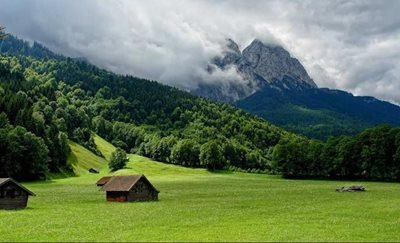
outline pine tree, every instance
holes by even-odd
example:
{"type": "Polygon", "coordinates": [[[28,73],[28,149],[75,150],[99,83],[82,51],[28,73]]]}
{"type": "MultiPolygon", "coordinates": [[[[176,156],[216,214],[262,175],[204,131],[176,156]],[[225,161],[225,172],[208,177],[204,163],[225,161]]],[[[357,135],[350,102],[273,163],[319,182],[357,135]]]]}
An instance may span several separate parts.
{"type": "Polygon", "coordinates": [[[5,29],[6,28],[0,25],[0,39],[2,39],[6,37],[7,35],[4,31],[5,29]]]}

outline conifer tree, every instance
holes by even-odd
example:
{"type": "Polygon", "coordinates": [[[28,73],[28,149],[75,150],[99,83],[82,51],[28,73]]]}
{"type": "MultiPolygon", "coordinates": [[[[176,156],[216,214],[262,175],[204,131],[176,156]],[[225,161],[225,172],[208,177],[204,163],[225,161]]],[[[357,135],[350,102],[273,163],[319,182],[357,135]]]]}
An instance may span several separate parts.
{"type": "Polygon", "coordinates": [[[4,32],[5,29],[6,28],[0,25],[0,39],[2,39],[8,35],[4,32]]]}

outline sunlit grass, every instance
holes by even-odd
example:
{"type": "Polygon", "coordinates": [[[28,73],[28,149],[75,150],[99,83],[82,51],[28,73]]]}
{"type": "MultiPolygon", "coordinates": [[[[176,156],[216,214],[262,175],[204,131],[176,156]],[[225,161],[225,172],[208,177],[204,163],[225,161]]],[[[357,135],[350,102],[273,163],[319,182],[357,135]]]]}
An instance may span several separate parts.
{"type": "Polygon", "coordinates": [[[91,168],[94,168],[98,170],[108,170],[107,163],[106,159],[98,156],[94,154],[82,146],[74,142],[70,141],[69,143],[71,148],[71,152],[68,158],[68,160],[71,164],[76,175],[81,176],[79,175],[84,175],[90,173],[87,171],[91,168]]]}
{"type": "Polygon", "coordinates": [[[97,135],[94,135],[94,140],[96,144],[98,149],[99,149],[106,159],[107,160],[109,160],[111,156],[112,152],[113,152],[117,149],[112,144],[108,142],[104,139],[97,135]]]}
{"type": "Polygon", "coordinates": [[[130,160],[126,168],[116,174],[145,174],[160,192],[158,202],[122,203],[105,202],[105,195],[94,184],[98,178],[107,173],[105,167],[100,174],[83,173],[78,177],[60,179],[48,182],[27,183],[26,186],[38,195],[30,199],[29,209],[16,211],[0,211],[0,241],[400,241],[400,186],[396,183],[382,183],[368,182],[362,183],[368,190],[364,193],[335,193],[335,187],[354,184],[353,182],[298,180],[285,180],[276,176],[236,173],[211,173],[202,169],[193,169],[155,162],[149,159],[136,155],[130,155],[130,160]]]}

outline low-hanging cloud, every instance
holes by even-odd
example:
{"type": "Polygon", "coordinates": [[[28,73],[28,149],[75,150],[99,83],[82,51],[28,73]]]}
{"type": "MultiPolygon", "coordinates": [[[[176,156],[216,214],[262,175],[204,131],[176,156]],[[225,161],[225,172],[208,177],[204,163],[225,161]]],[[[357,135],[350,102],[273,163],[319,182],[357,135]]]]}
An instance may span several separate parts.
{"type": "Polygon", "coordinates": [[[395,0],[377,1],[373,0],[357,1],[338,0],[328,1],[287,1],[283,0],[259,1],[224,0],[220,1],[201,0],[148,0],[144,1],[124,0],[105,1],[91,0],[0,0],[0,23],[6,26],[8,31],[28,40],[37,40],[57,52],[76,57],[85,57],[95,64],[118,73],[131,74],[187,89],[195,88],[199,82],[245,82],[230,68],[225,73],[217,72],[211,74],[205,70],[210,59],[222,52],[226,38],[232,38],[243,48],[255,38],[271,43],[280,44],[301,61],[319,86],[324,87],[343,89],[359,95],[371,95],[382,99],[400,103],[400,49],[398,45],[400,38],[400,1],[395,0]]]}

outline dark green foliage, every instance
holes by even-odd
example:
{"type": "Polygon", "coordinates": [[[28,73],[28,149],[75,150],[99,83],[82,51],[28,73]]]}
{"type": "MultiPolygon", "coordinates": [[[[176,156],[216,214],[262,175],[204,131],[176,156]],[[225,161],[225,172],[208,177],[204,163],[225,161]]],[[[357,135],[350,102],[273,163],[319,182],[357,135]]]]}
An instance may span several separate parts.
{"type": "Polygon", "coordinates": [[[385,126],[367,130],[356,137],[342,137],[329,139],[325,142],[310,140],[287,132],[243,111],[229,105],[214,103],[168,86],[130,76],[115,75],[87,63],[56,55],[39,45],[31,47],[25,42],[10,36],[0,42],[0,49],[3,54],[0,58],[0,124],[2,131],[2,156],[0,171],[6,176],[10,174],[22,179],[42,178],[47,172],[56,172],[70,168],[66,161],[69,152],[68,139],[73,140],[93,151],[98,152],[92,138],[94,132],[126,151],[136,152],[157,160],[192,167],[203,167],[211,169],[233,168],[238,171],[282,173],[287,176],[382,179],[400,179],[400,139],[399,130],[385,126]],[[21,144],[20,150],[13,150],[12,142],[21,144]],[[26,134],[27,140],[22,139],[22,134],[26,134]]]}
{"type": "MultiPolygon", "coordinates": [[[[65,129],[61,130],[57,125],[57,115],[55,111],[58,103],[49,101],[50,94],[42,92],[42,88],[51,85],[51,81],[39,76],[29,69],[22,73],[22,67],[17,58],[5,58],[1,57],[0,70],[0,98],[1,126],[3,127],[9,124],[22,127],[34,134],[36,136],[41,138],[45,145],[49,159],[43,159],[40,164],[42,170],[33,170],[26,166],[21,167],[21,174],[26,176],[17,178],[28,179],[44,177],[47,171],[53,172],[57,172],[63,169],[69,170],[70,168],[67,164],[67,159],[69,152],[68,137],[65,129]],[[40,84],[41,79],[48,80],[40,84]]],[[[48,88],[46,92],[50,92],[48,88]]]]}
{"type": "Polygon", "coordinates": [[[347,178],[353,179],[354,178],[386,180],[400,180],[399,154],[400,148],[399,137],[400,139],[400,129],[387,126],[380,126],[375,128],[369,129],[354,137],[348,137],[344,136],[337,138],[330,138],[324,143],[317,141],[302,139],[292,139],[283,141],[274,148],[273,157],[273,166],[275,171],[282,172],[285,176],[292,177],[347,178]]]}
{"type": "Polygon", "coordinates": [[[2,39],[6,37],[7,35],[6,33],[5,35],[4,29],[5,31],[5,27],[1,26],[0,27],[0,39],[2,39]]]}
{"type": "Polygon", "coordinates": [[[7,126],[0,129],[0,177],[12,177],[16,179],[20,179],[29,180],[43,178],[48,171],[47,164],[48,158],[48,150],[43,140],[32,133],[27,131],[26,129],[20,126],[12,127],[14,126],[7,126]]]}
{"type": "Polygon", "coordinates": [[[200,165],[210,170],[223,169],[226,164],[222,148],[221,147],[216,141],[209,141],[201,146],[200,151],[200,165]]]}
{"type": "Polygon", "coordinates": [[[153,159],[160,161],[170,162],[170,157],[172,148],[174,147],[177,142],[177,140],[175,136],[171,135],[157,140],[156,143],[153,153],[153,159]]]}
{"type": "MultiPolygon", "coordinates": [[[[237,106],[261,117],[274,124],[279,125],[291,131],[303,134],[309,137],[319,139],[325,140],[331,136],[350,135],[354,135],[362,131],[367,128],[375,126],[382,123],[396,126],[400,126],[400,107],[386,102],[380,101],[371,97],[356,97],[349,93],[340,90],[320,89],[288,89],[284,87],[276,88],[265,87],[251,96],[243,100],[237,102],[237,106]]],[[[288,83],[296,82],[288,80],[288,83]]]]}
{"type": "MultiPolygon", "coordinates": [[[[71,139],[74,139],[72,140],[76,141],[90,150],[94,153],[101,156],[101,152],[96,148],[96,145],[94,141],[93,135],[91,131],[88,127],[84,127],[84,128],[77,127],[77,128],[73,130],[73,133],[71,139]]],[[[114,144],[117,146],[118,146],[118,144],[114,144]]]]}
{"type": "Polygon", "coordinates": [[[307,152],[307,148],[309,144],[309,140],[301,139],[296,139],[294,138],[287,141],[277,145],[274,150],[273,157],[274,162],[276,167],[275,170],[283,172],[287,176],[309,176],[310,167],[312,167],[312,162],[308,160],[307,152]]]}
{"type": "Polygon", "coordinates": [[[121,148],[117,148],[111,155],[111,157],[109,163],[109,167],[111,171],[116,171],[124,168],[127,162],[128,161],[126,152],[122,149],[121,148]]]}
{"type": "Polygon", "coordinates": [[[171,162],[175,164],[180,164],[185,166],[194,167],[199,167],[200,165],[199,157],[200,153],[200,146],[198,143],[191,139],[183,139],[185,140],[181,140],[172,148],[171,155],[171,162]]]}
{"type": "Polygon", "coordinates": [[[158,83],[129,76],[116,75],[96,67],[87,63],[56,55],[38,44],[32,46],[11,36],[0,42],[0,49],[3,54],[0,59],[0,92],[4,94],[0,98],[0,110],[6,114],[10,124],[22,126],[44,140],[49,152],[48,168],[52,173],[67,166],[66,161],[68,150],[65,142],[70,139],[97,153],[92,134],[94,132],[127,151],[136,152],[160,161],[195,167],[223,168],[225,164],[245,169],[267,169],[271,149],[288,133],[262,120],[229,105],[214,103],[171,87],[165,86],[158,83]],[[209,166],[205,163],[200,163],[200,147],[211,141],[217,141],[222,152],[221,162],[209,166]]]}
{"type": "Polygon", "coordinates": [[[55,54],[42,45],[36,42],[35,42],[31,46],[28,41],[23,41],[11,35],[5,35],[1,41],[0,45],[0,49],[1,53],[5,54],[14,55],[18,55],[33,56],[36,58],[49,58],[62,59],[62,57],[58,55],[55,54]]]}

